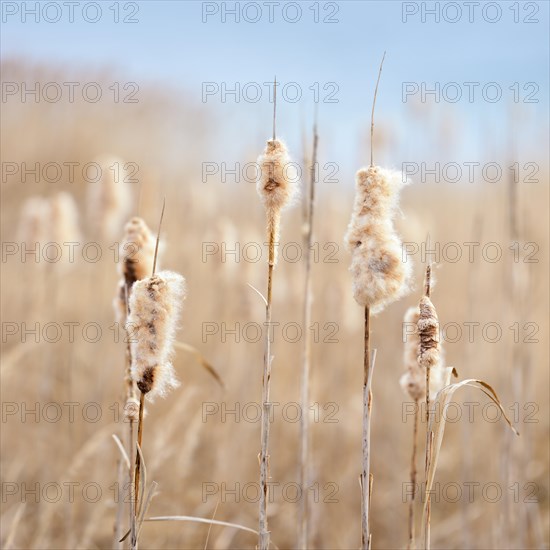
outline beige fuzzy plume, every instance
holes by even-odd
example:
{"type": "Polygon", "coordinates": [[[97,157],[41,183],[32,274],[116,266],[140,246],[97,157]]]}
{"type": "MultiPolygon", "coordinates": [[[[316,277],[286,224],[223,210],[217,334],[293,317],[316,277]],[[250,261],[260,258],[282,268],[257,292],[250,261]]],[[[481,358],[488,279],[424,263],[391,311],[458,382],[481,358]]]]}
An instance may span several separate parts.
{"type": "Polygon", "coordinates": [[[281,140],[269,140],[263,153],[258,159],[261,172],[257,185],[257,190],[266,211],[268,235],[273,235],[275,241],[278,241],[281,211],[295,199],[298,190],[297,177],[288,177],[294,175],[286,146],[281,140]]]}
{"type": "Polygon", "coordinates": [[[51,206],[49,200],[40,196],[32,196],[25,201],[22,208],[17,232],[19,241],[30,247],[34,246],[38,243],[44,244],[48,242],[50,238],[50,224],[51,214],[50,210],[51,206]]]}
{"type": "Polygon", "coordinates": [[[66,192],[60,192],[51,198],[50,202],[51,214],[51,234],[53,241],[61,245],[65,242],[73,242],[82,243],[82,237],[79,225],[79,214],[77,205],[72,195],[66,192]]]}
{"type": "Polygon", "coordinates": [[[168,271],[164,271],[134,283],[130,297],[130,311],[126,327],[130,337],[132,362],[131,375],[137,386],[151,400],[158,395],[164,396],[168,390],[178,386],[173,367],[170,361],[173,351],[173,344],[182,302],[185,297],[185,280],[181,275],[168,271]]]}
{"type": "Polygon", "coordinates": [[[101,238],[107,240],[116,238],[120,231],[132,208],[131,184],[127,180],[127,172],[124,168],[124,161],[114,157],[101,157],[95,160],[101,168],[101,179],[88,183],[88,201],[89,217],[93,228],[93,232],[101,238]]]}
{"type": "Polygon", "coordinates": [[[121,278],[118,284],[114,304],[117,321],[121,323],[125,322],[127,308],[126,293],[130,294],[134,283],[150,275],[153,267],[156,240],[153,234],[143,219],[134,216],[125,226],[125,235],[119,249],[120,259],[118,268],[121,278]]]}
{"type": "Polygon", "coordinates": [[[353,213],[345,236],[346,246],[353,256],[350,270],[352,274],[354,298],[359,305],[370,308],[372,313],[380,312],[389,304],[398,299],[407,292],[410,273],[410,265],[402,259],[402,244],[394,229],[393,218],[398,207],[399,192],[408,182],[403,180],[401,172],[375,167],[368,167],[358,171],[356,179],[356,193],[353,213]]]}

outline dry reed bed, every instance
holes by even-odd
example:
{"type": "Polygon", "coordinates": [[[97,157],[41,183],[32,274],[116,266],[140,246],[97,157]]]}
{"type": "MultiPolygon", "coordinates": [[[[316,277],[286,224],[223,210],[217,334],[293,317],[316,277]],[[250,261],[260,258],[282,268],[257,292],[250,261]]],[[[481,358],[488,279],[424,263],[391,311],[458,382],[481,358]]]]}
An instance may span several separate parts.
{"type": "MultiPolygon", "coordinates": [[[[28,342],[21,351],[11,340],[3,344],[1,400],[33,402],[96,401],[102,405],[103,417],[96,423],[82,421],[53,423],[11,420],[2,426],[2,481],[46,482],[58,480],[100,483],[104,494],[99,503],[27,503],[16,537],[19,547],[105,547],[111,544],[114,511],[110,487],[116,478],[115,463],[118,455],[109,435],[122,426],[113,422],[110,404],[124,402],[121,385],[125,347],[112,342],[112,295],[118,279],[111,258],[105,257],[96,264],[80,263],[67,273],[41,273],[30,263],[7,262],[3,268],[2,300],[4,321],[97,321],[105,329],[102,346],[81,341],[53,344],[28,342]],[[12,288],[23,283],[36,298],[33,309],[24,308],[12,288]],[[46,519],[55,518],[55,529],[46,519]]],[[[247,186],[179,185],[181,174],[168,172],[160,183],[157,175],[150,178],[166,195],[168,204],[194,205],[185,224],[194,229],[182,232],[178,214],[168,209],[163,231],[170,256],[163,260],[163,268],[184,272],[190,289],[183,324],[186,341],[199,345],[224,375],[225,394],[189,356],[177,353],[173,363],[183,387],[157,403],[147,425],[148,468],[162,490],[153,504],[155,516],[178,512],[210,517],[218,499],[203,502],[201,481],[248,483],[257,479],[258,424],[221,422],[219,416],[202,423],[202,402],[248,403],[258,398],[249,388],[260,388],[263,344],[210,339],[202,344],[201,322],[243,323],[262,316],[262,304],[245,283],[261,288],[265,276],[257,265],[201,262],[201,240],[224,238],[232,224],[233,240],[262,242],[263,210],[247,186]],[[227,223],[210,225],[211,212],[218,213],[227,223]],[[250,219],[242,223],[242,204],[250,204],[250,219]]],[[[345,228],[353,198],[351,189],[336,195],[320,184],[316,211],[323,222],[315,227],[318,242],[336,241],[340,246],[336,264],[314,264],[314,320],[338,323],[338,344],[314,343],[311,396],[320,403],[335,402],[339,407],[336,424],[311,423],[312,477],[338,484],[337,504],[311,503],[313,547],[355,547],[359,541],[357,467],[360,457],[361,371],[352,367],[361,363],[362,316],[349,293],[348,259],[333,228],[345,228]]],[[[407,536],[407,505],[402,502],[402,483],[407,482],[412,424],[402,422],[402,394],[397,382],[403,368],[401,347],[385,345],[387,334],[400,327],[405,310],[416,303],[420,287],[417,283],[416,294],[393,305],[378,317],[372,339],[379,350],[377,362],[388,372],[375,376],[376,415],[372,428],[377,503],[372,512],[372,532],[376,532],[376,548],[404,546],[407,536]],[[388,456],[400,467],[387,469],[388,456]]],[[[472,241],[473,217],[483,213],[482,241],[506,244],[507,196],[504,188],[479,185],[468,194],[454,186],[421,186],[404,189],[401,207],[407,214],[407,223],[396,222],[404,241],[424,241],[427,230],[440,241],[472,241]],[[450,223],[457,211],[461,212],[463,223],[450,223]]],[[[532,291],[527,305],[529,319],[539,323],[541,344],[523,346],[534,369],[528,399],[539,404],[538,424],[519,425],[520,432],[532,441],[526,476],[540,485],[541,512],[548,512],[546,469],[549,454],[543,438],[548,428],[548,371],[539,366],[549,364],[544,336],[548,329],[548,299],[544,274],[548,272],[548,234],[543,209],[549,197],[545,185],[522,188],[523,238],[540,243],[539,263],[530,265],[532,291]]],[[[471,319],[510,326],[517,318],[504,308],[508,263],[476,263],[475,282],[470,279],[472,265],[463,261],[437,268],[437,307],[440,318],[461,322],[471,319]]],[[[463,379],[475,375],[493,382],[505,404],[514,401],[506,366],[514,346],[507,340],[498,345],[478,340],[470,345],[445,343],[448,363],[457,367],[463,379]]],[[[297,482],[298,424],[278,422],[271,427],[272,479],[297,482]]],[[[279,263],[273,299],[281,323],[300,320],[302,287],[288,282],[301,278],[304,264],[279,263]]],[[[278,370],[271,390],[286,401],[299,401],[298,369],[301,345],[276,341],[278,370]]],[[[151,525],[144,532],[148,545],[159,547],[203,547],[207,525],[151,525]]],[[[441,502],[432,510],[434,548],[452,548],[461,540],[462,506],[441,502]]],[[[69,157],[86,161],[101,153],[96,144],[107,122],[87,120],[85,135],[70,141],[61,135],[51,146],[60,147],[69,157]]],[[[486,524],[497,525],[502,506],[474,502],[469,523],[474,540],[487,547],[500,541],[486,524]]],[[[448,425],[438,476],[441,481],[465,479],[460,458],[453,450],[462,445],[461,425],[448,425]]],[[[278,500],[270,525],[279,548],[294,544],[297,505],[278,500]]],[[[11,206],[1,220],[4,240],[15,239],[16,215],[25,198],[37,190],[19,185],[3,188],[3,200],[11,206]]],[[[215,518],[253,526],[257,520],[257,503],[229,501],[219,504],[215,518]]],[[[472,448],[500,447],[504,430],[480,421],[468,431],[472,448]]],[[[473,479],[482,483],[502,479],[498,455],[472,456],[473,479]]],[[[126,158],[162,159],[160,150],[146,151],[136,142],[122,140],[123,134],[108,137],[108,145],[126,158]]],[[[251,535],[212,528],[210,547],[252,546],[251,535]]],[[[300,234],[301,216],[298,208],[289,213],[282,240],[300,234]]],[[[155,227],[159,203],[143,199],[141,215],[155,227]]],[[[17,501],[2,503],[2,517],[11,522],[17,511],[17,501]]],[[[32,156],[36,150],[18,151],[6,143],[5,159],[32,156]]],[[[73,190],[80,208],[84,199],[83,185],[73,190]]],[[[145,160],[144,174],[153,174],[154,162],[145,160]]],[[[415,281],[423,277],[416,257],[415,281]]],[[[543,537],[548,539],[548,522],[542,524],[543,537]]],[[[189,161],[189,180],[197,168],[189,161]]],[[[478,398],[465,393],[458,401],[478,398]]]]}

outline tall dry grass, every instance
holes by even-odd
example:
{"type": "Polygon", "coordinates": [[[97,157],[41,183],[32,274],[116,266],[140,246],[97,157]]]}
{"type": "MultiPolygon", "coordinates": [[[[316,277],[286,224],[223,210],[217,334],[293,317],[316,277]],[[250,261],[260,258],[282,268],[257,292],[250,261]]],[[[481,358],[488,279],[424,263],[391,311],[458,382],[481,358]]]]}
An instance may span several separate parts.
{"type": "MultiPolygon", "coordinates": [[[[106,152],[140,164],[140,217],[153,223],[158,217],[158,197],[166,196],[167,206],[163,233],[167,251],[161,268],[185,273],[189,292],[183,324],[185,341],[199,349],[221,373],[225,392],[190,354],[176,350],[173,365],[182,386],[156,402],[146,418],[145,455],[148,479],[158,482],[158,494],[150,501],[150,516],[186,515],[255,527],[259,504],[220,490],[257,481],[258,424],[219,413],[205,416],[205,405],[225,403],[229,409],[256,400],[254,388],[261,386],[264,343],[215,336],[204,339],[204,323],[226,323],[229,329],[262,316],[261,303],[246,283],[262,289],[266,274],[258,263],[222,261],[219,254],[203,260],[203,242],[264,242],[265,211],[248,183],[201,182],[200,159],[208,159],[217,126],[200,104],[190,112],[161,91],[145,90],[139,113],[90,105],[75,106],[72,117],[52,136],[47,120],[65,120],[60,104],[15,107],[2,117],[2,132],[13,137],[2,142],[2,158],[11,161],[89,161],[106,152]],[[196,130],[174,156],[167,152],[191,123],[196,130]],[[150,137],[145,144],[136,130],[146,124],[150,137]],[[217,492],[205,498],[205,483],[213,483],[217,492]]],[[[116,462],[121,455],[110,435],[127,431],[124,415],[126,395],[122,381],[126,346],[113,327],[112,295],[119,279],[112,251],[106,246],[98,262],[85,261],[78,255],[70,270],[9,256],[2,269],[2,320],[34,327],[34,323],[95,322],[103,329],[101,341],[86,341],[78,330],[73,341],[49,342],[28,333],[24,343],[20,334],[3,340],[0,396],[4,405],[16,403],[20,410],[6,417],[2,427],[2,545],[17,548],[69,548],[112,547],[117,496],[126,494],[117,484],[116,462]],[[36,483],[79,483],[73,501],[36,498],[31,494],[9,496],[7,482],[33,490],[36,483]],[[43,419],[44,404],[78,402],[72,423],[66,413],[55,423],[43,419]],[[81,489],[85,483],[97,484],[103,492],[97,503],[83,497],[81,489]],[[92,405],[83,418],[83,405],[97,402],[102,416],[92,423],[92,405]],[[39,421],[31,409],[39,402],[39,421]]],[[[447,423],[435,482],[501,483],[502,498],[493,504],[478,497],[468,504],[440,499],[431,509],[431,543],[434,548],[464,547],[464,520],[475,548],[541,548],[548,544],[548,412],[547,291],[548,255],[547,184],[518,186],[514,200],[522,241],[539,243],[538,263],[520,264],[527,290],[510,300],[510,261],[440,262],[436,306],[441,322],[500,322],[503,338],[495,344],[481,338],[445,341],[447,363],[456,367],[462,379],[479,377],[492,383],[510,416],[520,413],[519,439],[502,426],[478,418],[475,423],[447,423]],[[537,323],[539,343],[514,343],[511,327],[516,321],[537,323]],[[525,502],[506,487],[535,483],[537,502],[525,502]],[[515,381],[521,372],[523,397],[517,398],[515,381]],[[464,474],[464,457],[471,450],[469,468],[464,474]],[[539,410],[522,408],[532,402],[539,410]],[[539,422],[525,422],[528,414],[539,422]]],[[[319,322],[320,337],[312,342],[311,401],[320,405],[311,415],[311,481],[319,483],[318,498],[311,491],[309,539],[310,548],[356,548],[360,540],[360,496],[356,481],[360,456],[362,401],[356,390],[364,379],[356,367],[362,361],[363,316],[350,291],[349,257],[339,244],[354,199],[353,190],[341,183],[338,189],[317,183],[315,240],[321,243],[319,261],[314,264],[312,319],[319,322]],[[336,242],[335,263],[328,263],[324,243],[336,242]],[[323,325],[332,322],[338,326],[335,338],[328,337],[323,325]]],[[[416,304],[421,291],[419,282],[410,297],[388,306],[373,322],[372,346],[378,350],[378,369],[372,390],[377,399],[371,426],[371,470],[377,474],[370,524],[375,548],[403,548],[408,542],[408,503],[403,496],[403,484],[408,483],[413,415],[407,417],[397,381],[402,371],[401,323],[406,309],[416,304]]],[[[407,219],[395,221],[404,242],[423,243],[427,233],[440,242],[499,242],[507,250],[510,196],[504,186],[478,183],[465,187],[423,184],[405,187],[400,205],[407,219]],[[476,236],[475,217],[483,216],[482,237],[476,236]]],[[[157,521],[142,524],[141,547],[204,548],[208,536],[208,548],[254,548],[258,535],[223,525],[157,521]]],[[[60,191],[71,193],[81,214],[86,209],[87,184],[84,180],[43,185],[12,179],[2,185],[3,214],[1,222],[3,241],[17,241],[17,226],[25,199],[38,195],[48,199],[60,191]]],[[[271,479],[287,484],[299,481],[299,424],[278,420],[270,428],[271,479]]],[[[304,262],[279,261],[272,303],[282,324],[302,318],[304,262]]],[[[272,381],[272,394],[285,403],[300,402],[301,342],[293,343],[275,338],[277,372],[272,381]]],[[[299,505],[274,493],[269,520],[272,541],[280,548],[294,547],[299,505]]],[[[302,219],[299,209],[289,210],[281,240],[288,243],[301,233],[302,219]]],[[[36,78],[38,67],[3,66],[9,78],[36,78]]],[[[489,399],[466,387],[453,400],[486,403],[489,399]]],[[[257,143],[243,143],[243,158],[252,158],[257,143]]],[[[415,256],[414,280],[422,281],[422,261],[415,256]]],[[[89,219],[80,227],[85,239],[92,239],[89,219]]],[[[424,505],[420,484],[416,507],[424,505]]],[[[54,78],[42,66],[41,77],[54,78]]],[[[547,167],[542,167],[541,180],[548,177],[547,167]]],[[[326,145],[321,134],[320,159],[326,145]]],[[[422,416],[419,429],[426,430],[422,416]]]]}

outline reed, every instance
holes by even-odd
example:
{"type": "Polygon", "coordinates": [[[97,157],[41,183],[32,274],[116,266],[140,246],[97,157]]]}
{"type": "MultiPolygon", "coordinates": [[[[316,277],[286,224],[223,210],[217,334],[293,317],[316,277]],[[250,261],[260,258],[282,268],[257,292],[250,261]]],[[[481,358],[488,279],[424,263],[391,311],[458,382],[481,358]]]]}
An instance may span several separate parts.
{"type": "Polygon", "coordinates": [[[298,547],[304,549],[308,548],[308,529],[309,501],[308,497],[309,469],[309,403],[311,359],[311,340],[308,328],[311,324],[312,290],[311,273],[313,250],[313,228],[315,197],[315,185],[318,141],[317,120],[315,120],[313,131],[313,138],[308,194],[306,200],[304,200],[306,215],[304,227],[304,242],[306,253],[303,312],[303,325],[307,332],[304,341],[301,376],[301,395],[300,399],[301,407],[300,430],[300,476],[301,498],[299,502],[299,536],[298,547]]]}
{"type": "Polygon", "coordinates": [[[262,385],[262,397],[260,471],[259,528],[259,550],[267,550],[270,543],[270,533],[268,529],[268,490],[269,466],[270,400],[272,361],[271,336],[273,273],[277,260],[277,251],[276,247],[279,237],[281,212],[292,200],[296,193],[296,185],[288,176],[288,168],[290,161],[286,146],[282,141],[276,138],[276,87],[277,83],[275,78],[274,95],[273,130],[273,138],[267,142],[266,148],[257,161],[262,171],[257,184],[257,190],[266,214],[267,235],[269,246],[265,319],[266,334],[265,338],[264,363],[262,385]]]}
{"type": "MultiPolygon", "coordinates": [[[[128,433],[127,452],[131,465],[134,461],[134,426],[138,422],[140,405],[137,395],[137,387],[132,375],[132,354],[131,347],[132,335],[126,329],[126,324],[130,309],[129,304],[133,286],[136,281],[146,278],[152,271],[155,258],[155,237],[143,219],[138,217],[133,217],[126,224],[124,237],[119,248],[120,262],[118,266],[120,277],[115,298],[113,302],[117,322],[124,328],[126,345],[125,374],[124,378],[125,388],[125,398],[124,415],[128,425],[128,433]]],[[[129,498],[130,504],[129,509],[131,525],[135,518],[134,500],[129,498]]],[[[129,479],[129,487],[133,487],[133,473],[131,468],[128,473],[129,479]]]]}
{"type": "Polygon", "coordinates": [[[370,343],[370,335],[371,313],[378,313],[388,305],[402,296],[408,290],[409,265],[401,260],[401,241],[396,234],[393,225],[393,218],[397,208],[399,191],[407,182],[401,173],[374,166],[372,141],[374,128],[374,114],[377,92],[385,56],[385,52],[380,65],[374,96],[371,117],[371,165],[357,171],[355,200],[352,215],[345,238],[346,246],[352,257],[350,271],[352,275],[353,293],[356,302],[364,308],[363,406],[363,420],[362,443],[363,458],[361,478],[362,501],[362,538],[361,545],[363,549],[369,549],[371,542],[371,535],[369,521],[372,485],[372,477],[370,471],[370,428],[372,405],[371,383],[374,366],[374,354],[371,360],[370,343]]]}
{"type": "MultiPolygon", "coordinates": [[[[431,290],[431,265],[427,265],[426,272],[424,294],[419,303],[419,316],[417,324],[419,335],[418,362],[425,374],[425,393],[427,434],[426,439],[426,458],[425,463],[426,483],[431,462],[433,447],[434,435],[430,428],[430,377],[431,369],[437,366],[440,362],[439,323],[436,310],[430,298],[431,290]]],[[[427,494],[425,521],[425,549],[429,550],[430,546],[431,495],[427,494]]]]}

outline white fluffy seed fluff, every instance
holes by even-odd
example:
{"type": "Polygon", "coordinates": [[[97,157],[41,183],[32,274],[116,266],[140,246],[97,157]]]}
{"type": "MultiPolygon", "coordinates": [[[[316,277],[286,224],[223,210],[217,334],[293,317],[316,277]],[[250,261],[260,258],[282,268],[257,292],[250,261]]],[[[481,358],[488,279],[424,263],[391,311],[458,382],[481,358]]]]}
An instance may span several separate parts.
{"type": "MultiPolygon", "coordinates": [[[[142,279],[150,275],[153,267],[156,241],[155,237],[143,219],[135,216],[125,225],[125,234],[119,248],[119,259],[118,270],[121,277],[117,287],[117,292],[114,301],[115,314],[118,322],[123,324],[125,321],[127,308],[126,293],[131,294],[132,287],[136,280],[142,279]]],[[[159,263],[157,257],[157,268],[159,263]]]]}
{"type": "Polygon", "coordinates": [[[174,339],[182,303],[185,297],[185,280],[181,275],[168,271],[162,271],[152,276],[135,282],[130,297],[130,312],[126,325],[131,343],[131,353],[132,361],[131,372],[132,378],[142,393],[147,394],[148,399],[152,400],[157,396],[164,396],[170,389],[178,386],[173,367],[170,361],[173,351],[174,339]]]}
{"type": "Polygon", "coordinates": [[[352,275],[354,298],[359,305],[370,308],[372,314],[380,312],[389,304],[403,296],[408,290],[408,284],[410,277],[410,264],[403,259],[402,244],[394,229],[393,219],[398,208],[399,192],[408,182],[400,172],[377,167],[368,167],[358,171],[356,179],[356,194],[352,215],[345,238],[346,246],[352,255],[351,271],[352,275]]]}

